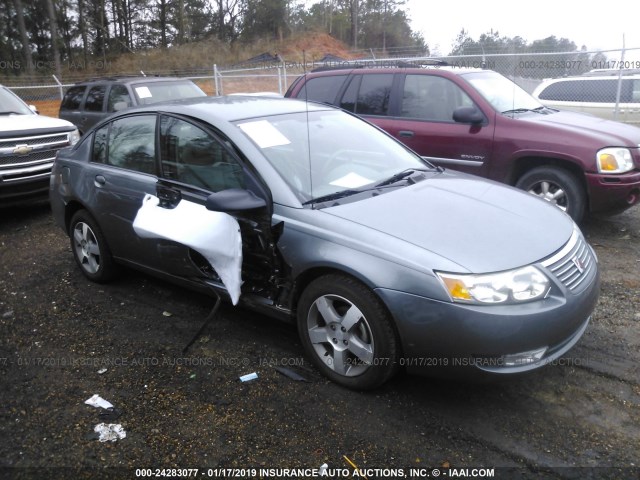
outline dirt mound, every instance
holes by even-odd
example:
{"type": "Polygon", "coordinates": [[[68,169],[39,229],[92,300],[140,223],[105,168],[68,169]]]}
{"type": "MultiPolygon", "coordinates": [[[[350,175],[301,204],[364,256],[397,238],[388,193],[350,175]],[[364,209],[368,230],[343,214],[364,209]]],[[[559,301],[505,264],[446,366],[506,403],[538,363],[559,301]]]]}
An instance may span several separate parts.
{"type": "Polygon", "coordinates": [[[329,54],[345,59],[352,59],[353,55],[347,45],[341,41],[323,32],[307,32],[307,33],[294,36],[287,39],[280,48],[280,55],[287,60],[293,59],[298,60],[302,60],[303,51],[307,60],[317,60],[329,54]]]}

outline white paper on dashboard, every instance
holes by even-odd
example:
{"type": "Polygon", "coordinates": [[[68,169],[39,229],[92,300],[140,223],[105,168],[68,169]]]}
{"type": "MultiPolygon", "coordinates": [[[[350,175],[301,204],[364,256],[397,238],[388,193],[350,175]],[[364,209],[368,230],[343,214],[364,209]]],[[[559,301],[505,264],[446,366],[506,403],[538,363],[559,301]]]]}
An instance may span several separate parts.
{"type": "Polygon", "coordinates": [[[147,86],[143,86],[139,87],[135,87],[136,93],[137,94],[139,98],[143,99],[144,98],[151,98],[152,94],[147,86]]]}
{"type": "Polygon", "coordinates": [[[134,230],[142,238],[161,238],[183,244],[198,252],[208,261],[218,274],[229,294],[235,306],[240,298],[242,255],[242,241],[239,224],[236,219],[226,213],[209,211],[204,206],[182,199],[174,209],[160,208],[158,196],[146,195],[133,223],[134,230]]]}
{"type": "Polygon", "coordinates": [[[346,188],[356,188],[372,183],[372,180],[364,177],[356,173],[352,172],[348,174],[329,183],[331,185],[346,188]]]}
{"type": "Polygon", "coordinates": [[[291,143],[278,129],[266,120],[260,120],[239,124],[239,127],[261,148],[267,148],[277,146],[287,145],[291,143]]]}

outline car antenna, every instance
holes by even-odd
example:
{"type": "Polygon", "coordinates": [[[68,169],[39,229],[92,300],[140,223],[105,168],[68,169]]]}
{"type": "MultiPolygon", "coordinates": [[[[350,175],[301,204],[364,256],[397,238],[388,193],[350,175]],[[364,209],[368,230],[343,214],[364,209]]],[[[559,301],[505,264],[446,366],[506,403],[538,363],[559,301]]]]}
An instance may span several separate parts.
{"type": "MultiPolygon", "coordinates": [[[[309,190],[312,197],[313,195],[313,180],[311,160],[311,144],[310,135],[309,114],[308,91],[307,73],[305,71],[304,76],[304,80],[305,104],[306,124],[307,136],[308,159],[309,167],[308,169],[309,173],[309,190]]],[[[314,208],[313,204],[311,208],[314,208]]]]}

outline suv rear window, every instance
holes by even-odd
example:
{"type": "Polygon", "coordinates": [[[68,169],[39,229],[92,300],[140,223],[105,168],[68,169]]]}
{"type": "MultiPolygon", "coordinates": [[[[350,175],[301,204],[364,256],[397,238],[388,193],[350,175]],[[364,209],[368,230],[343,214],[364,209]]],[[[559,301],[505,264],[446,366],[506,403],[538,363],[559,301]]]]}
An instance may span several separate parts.
{"type": "Polygon", "coordinates": [[[75,86],[70,88],[65,95],[63,100],[61,104],[61,109],[75,110],[79,108],[86,88],[85,86],[75,86]]]}
{"type": "Polygon", "coordinates": [[[296,97],[296,98],[320,102],[333,105],[335,104],[336,96],[347,77],[347,75],[331,75],[333,76],[328,76],[312,78],[303,85],[296,97]]]}

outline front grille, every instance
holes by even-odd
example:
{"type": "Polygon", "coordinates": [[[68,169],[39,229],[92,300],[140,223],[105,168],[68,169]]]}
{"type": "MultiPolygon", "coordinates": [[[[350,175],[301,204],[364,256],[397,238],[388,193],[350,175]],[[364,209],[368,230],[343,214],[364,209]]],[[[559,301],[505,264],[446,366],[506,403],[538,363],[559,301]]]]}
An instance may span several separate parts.
{"type": "Polygon", "coordinates": [[[542,262],[542,265],[549,269],[560,282],[572,291],[576,291],[589,276],[591,272],[595,267],[596,260],[593,253],[580,232],[576,229],[569,241],[557,254],[542,262]]]}
{"type": "Polygon", "coordinates": [[[18,166],[27,165],[36,162],[47,160],[54,160],[58,149],[52,150],[39,151],[35,152],[25,155],[15,155],[0,157],[0,166],[6,166],[11,165],[18,166]]]}
{"type": "Polygon", "coordinates": [[[65,132],[65,134],[61,134],[46,136],[29,137],[17,138],[8,140],[4,140],[0,141],[0,149],[5,148],[14,148],[18,145],[24,145],[31,146],[42,145],[52,143],[64,143],[68,142],[68,136],[65,132]]]}

